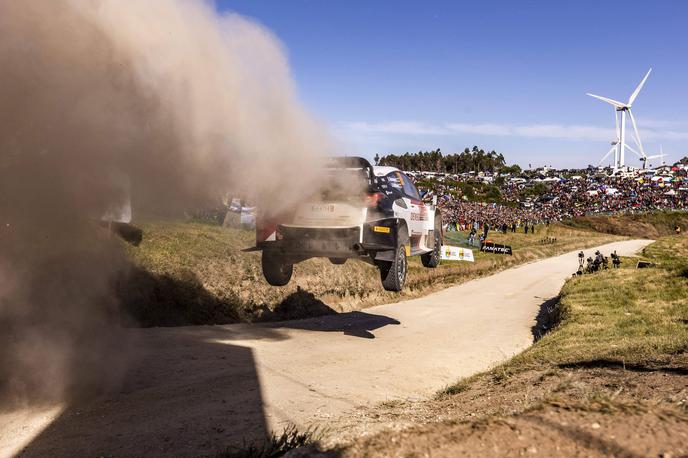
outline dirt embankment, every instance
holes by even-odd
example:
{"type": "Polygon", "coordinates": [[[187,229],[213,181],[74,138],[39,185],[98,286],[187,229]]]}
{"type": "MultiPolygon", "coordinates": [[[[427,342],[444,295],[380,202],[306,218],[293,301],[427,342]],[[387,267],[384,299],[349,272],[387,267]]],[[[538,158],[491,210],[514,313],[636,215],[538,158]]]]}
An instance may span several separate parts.
{"type": "MultiPolygon", "coordinates": [[[[625,365],[614,361],[598,360],[578,367],[554,366],[510,376],[495,373],[479,378],[460,392],[423,404],[387,403],[358,421],[367,424],[368,429],[384,428],[384,432],[354,441],[353,445],[321,451],[323,456],[359,457],[415,456],[449,457],[460,456],[615,456],[631,457],[652,456],[684,456],[688,451],[688,405],[687,358],[685,353],[651,365],[625,365]]],[[[317,447],[312,447],[300,456],[317,455],[317,447]]]]}
{"type": "Polygon", "coordinates": [[[688,213],[684,212],[661,212],[657,213],[652,213],[632,215],[602,216],[589,216],[577,218],[566,222],[567,226],[604,233],[637,238],[641,238],[656,239],[660,237],[674,234],[675,227],[678,226],[684,231],[688,230],[688,213]]]}

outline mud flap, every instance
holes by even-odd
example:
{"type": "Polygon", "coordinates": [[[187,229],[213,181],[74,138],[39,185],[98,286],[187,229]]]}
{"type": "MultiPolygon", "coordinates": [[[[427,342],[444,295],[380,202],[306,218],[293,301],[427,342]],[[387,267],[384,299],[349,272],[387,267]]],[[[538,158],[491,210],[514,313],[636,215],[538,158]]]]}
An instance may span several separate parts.
{"type": "MultiPolygon", "coordinates": [[[[364,224],[364,247],[366,247],[366,241],[377,248],[372,256],[374,261],[385,261],[389,262],[393,261],[398,247],[399,229],[400,224],[402,224],[398,218],[388,218],[390,219],[378,220],[364,224]],[[389,231],[380,230],[381,227],[389,228],[389,231]]],[[[408,243],[403,245],[407,256],[411,256],[411,247],[408,243]]]]}

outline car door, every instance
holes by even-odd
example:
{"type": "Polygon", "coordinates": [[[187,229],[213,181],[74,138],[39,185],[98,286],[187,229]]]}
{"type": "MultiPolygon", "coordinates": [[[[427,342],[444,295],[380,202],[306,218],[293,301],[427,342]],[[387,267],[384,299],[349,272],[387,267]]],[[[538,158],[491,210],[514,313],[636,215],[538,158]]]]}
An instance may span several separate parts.
{"type": "Polygon", "coordinates": [[[399,171],[394,171],[385,176],[395,198],[393,206],[394,216],[404,220],[408,227],[410,242],[410,255],[420,254],[428,251],[426,244],[428,229],[428,209],[421,200],[417,190],[409,178],[403,173],[399,171]]]}
{"type": "Polygon", "coordinates": [[[394,200],[393,207],[394,216],[402,219],[410,223],[411,204],[410,199],[406,194],[404,188],[404,179],[401,172],[395,171],[390,173],[386,176],[389,187],[394,200]]]}
{"type": "Polygon", "coordinates": [[[434,246],[434,230],[441,231],[441,228],[435,228],[435,210],[433,206],[426,205],[421,199],[418,190],[411,181],[407,179],[407,183],[405,190],[411,201],[411,213],[413,221],[413,237],[412,244],[419,254],[428,252],[432,250],[434,246]]]}
{"type": "Polygon", "coordinates": [[[415,186],[407,176],[401,172],[396,172],[402,185],[405,200],[409,208],[409,217],[407,221],[409,228],[409,233],[411,244],[411,251],[413,255],[418,254],[425,251],[425,241],[424,237],[427,236],[427,221],[428,219],[427,208],[422,201],[418,192],[415,186]]]}

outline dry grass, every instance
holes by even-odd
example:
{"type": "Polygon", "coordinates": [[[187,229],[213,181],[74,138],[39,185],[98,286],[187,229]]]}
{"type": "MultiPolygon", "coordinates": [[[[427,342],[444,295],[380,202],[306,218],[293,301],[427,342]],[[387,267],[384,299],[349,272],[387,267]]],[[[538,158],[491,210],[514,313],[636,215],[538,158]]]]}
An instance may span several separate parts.
{"type": "Polygon", "coordinates": [[[303,431],[299,431],[296,426],[290,425],[280,434],[273,434],[268,437],[261,443],[247,444],[241,447],[230,447],[215,456],[218,458],[274,458],[283,456],[295,449],[307,446],[317,441],[321,435],[320,431],[312,429],[307,429],[303,431]]]}
{"type": "Polygon", "coordinates": [[[616,361],[620,364],[643,364],[688,350],[688,279],[685,275],[685,270],[688,266],[688,238],[675,236],[661,239],[647,247],[643,253],[643,257],[655,263],[657,267],[646,269],[635,269],[635,259],[625,259],[621,269],[613,269],[572,279],[563,287],[559,309],[561,323],[555,331],[545,336],[529,350],[518,356],[506,365],[510,371],[546,364],[569,365],[584,364],[591,361],[616,361]]]}
{"type": "MultiPolygon", "coordinates": [[[[342,266],[334,266],[326,259],[314,259],[298,264],[292,282],[283,288],[269,286],[263,279],[259,253],[242,253],[241,249],[253,246],[254,232],[202,223],[184,222],[146,222],[138,225],[144,230],[143,242],[137,247],[129,246],[128,250],[137,269],[137,277],[125,284],[122,292],[130,314],[143,326],[218,323],[240,321],[285,319],[356,310],[373,305],[416,297],[441,288],[523,263],[584,247],[598,245],[618,238],[612,236],[556,225],[540,228],[537,234],[489,234],[494,242],[510,244],[514,249],[514,256],[484,254],[475,250],[476,263],[444,262],[436,269],[425,269],[415,257],[410,262],[406,289],[399,293],[386,292],[381,288],[378,270],[367,264],[351,260],[342,266]],[[548,237],[557,238],[555,244],[540,244],[541,240],[548,237]]],[[[447,243],[462,243],[468,234],[449,233],[447,243]]]]}

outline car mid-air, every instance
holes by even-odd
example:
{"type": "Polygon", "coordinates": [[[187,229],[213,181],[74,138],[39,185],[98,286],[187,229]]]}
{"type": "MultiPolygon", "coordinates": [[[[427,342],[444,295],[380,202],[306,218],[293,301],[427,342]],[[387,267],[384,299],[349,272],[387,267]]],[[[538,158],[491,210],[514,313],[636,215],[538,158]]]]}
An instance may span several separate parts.
{"type": "Polygon", "coordinates": [[[365,159],[357,157],[328,158],[322,168],[327,175],[327,185],[311,198],[305,200],[279,218],[258,216],[256,223],[256,250],[262,250],[262,271],[268,283],[275,286],[284,286],[291,280],[294,264],[315,257],[326,257],[334,264],[343,264],[350,259],[360,260],[375,265],[379,270],[383,287],[390,291],[400,291],[405,283],[408,270],[407,257],[420,255],[423,266],[433,268],[439,264],[442,241],[442,224],[440,212],[435,206],[424,203],[412,181],[399,169],[392,167],[373,166],[365,159]]]}

